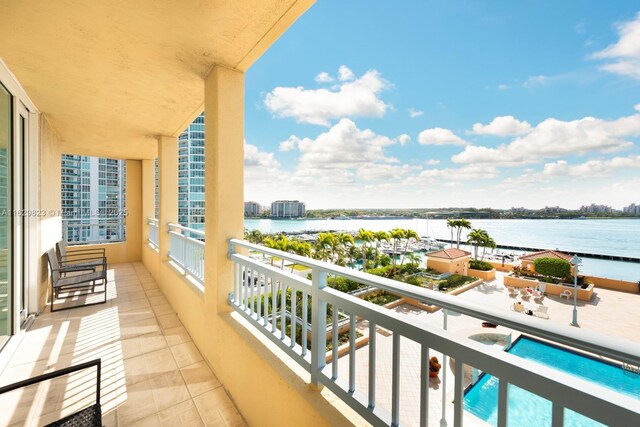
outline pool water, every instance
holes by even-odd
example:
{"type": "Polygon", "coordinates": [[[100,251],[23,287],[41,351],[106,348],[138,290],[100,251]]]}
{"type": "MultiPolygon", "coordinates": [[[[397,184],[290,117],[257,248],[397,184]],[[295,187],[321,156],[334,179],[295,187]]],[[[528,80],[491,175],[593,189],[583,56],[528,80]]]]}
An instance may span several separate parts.
{"type": "MultiPolygon", "coordinates": [[[[565,372],[635,398],[640,397],[640,375],[624,371],[619,367],[523,336],[510,348],[509,353],[565,372]]],[[[510,384],[508,395],[508,425],[540,427],[551,425],[552,402],[548,400],[510,384]]],[[[481,379],[465,393],[465,409],[491,425],[497,425],[498,385],[498,379],[490,375],[483,375],[481,379]]],[[[565,408],[565,426],[600,426],[604,425],[565,408]]]]}

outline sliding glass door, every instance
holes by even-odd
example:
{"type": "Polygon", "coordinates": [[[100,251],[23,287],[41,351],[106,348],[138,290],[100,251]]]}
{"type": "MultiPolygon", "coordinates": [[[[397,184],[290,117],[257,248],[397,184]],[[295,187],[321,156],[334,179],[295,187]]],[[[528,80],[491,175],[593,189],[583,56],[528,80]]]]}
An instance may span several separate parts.
{"type": "Polygon", "coordinates": [[[13,328],[13,290],[11,284],[11,262],[10,251],[12,239],[11,218],[11,186],[10,163],[11,155],[10,150],[12,139],[12,96],[0,82],[0,349],[12,334],[13,328]]]}

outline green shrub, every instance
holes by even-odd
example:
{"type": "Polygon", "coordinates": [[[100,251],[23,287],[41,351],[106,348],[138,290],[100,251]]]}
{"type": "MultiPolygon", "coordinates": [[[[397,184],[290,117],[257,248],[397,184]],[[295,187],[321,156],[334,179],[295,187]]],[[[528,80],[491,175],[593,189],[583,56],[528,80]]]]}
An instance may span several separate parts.
{"type": "Polygon", "coordinates": [[[545,276],[560,278],[565,278],[571,276],[571,264],[567,261],[563,259],[555,258],[539,258],[534,261],[534,267],[536,272],[545,276]]]}
{"type": "Polygon", "coordinates": [[[374,304],[379,305],[384,305],[400,298],[401,297],[385,292],[382,292],[374,294],[370,294],[364,297],[365,300],[374,304]]]}
{"type": "Polygon", "coordinates": [[[493,265],[490,263],[485,261],[475,260],[470,260],[470,268],[477,270],[484,271],[489,271],[493,269],[493,265]]]}

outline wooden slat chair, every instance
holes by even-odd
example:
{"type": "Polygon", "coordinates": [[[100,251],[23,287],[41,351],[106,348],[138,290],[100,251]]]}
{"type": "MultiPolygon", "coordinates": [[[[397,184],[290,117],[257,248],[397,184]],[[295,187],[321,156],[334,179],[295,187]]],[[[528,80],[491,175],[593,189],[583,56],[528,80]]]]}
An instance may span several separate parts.
{"type": "Polygon", "coordinates": [[[64,263],[65,267],[65,271],[61,271],[61,275],[65,276],[67,272],[91,271],[93,272],[104,263],[106,263],[105,250],[104,248],[83,249],[75,249],[72,251],[67,251],[67,246],[65,242],[61,240],[56,243],[56,252],[59,262],[64,263]]]}
{"type": "Polygon", "coordinates": [[[0,395],[9,392],[50,380],[95,366],[97,371],[95,403],[75,413],[47,425],[46,427],[52,426],[69,427],[97,427],[102,426],[102,418],[100,398],[101,378],[101,359],[95,359],[95,360],[41,375],[9,385],[0,388],[0,395]]]}
{"type": "Polygon", "coordinates": [[[59,261],[54,248],[47,251],[48,262],[51,269],[52,299],[51,312],[67,309],[81,307],[98,304],[106,303],[106,294],[107,278],[106,259],[102,258],[103,262],[99,270],[86,273],[74,272],[78,274],[66,275],[71,272],[65,269],[68,263],[59,261]],[[70,292],[72,291],[87,291],[84,295],[95,293],[104,293],[104,300],[78,306],[67,307],[60,309],[54,310],[55,300],[60,299],[60,292],[70,292]],[[96,292],[96,285],[104,285],[104,290],[96,292]]]}

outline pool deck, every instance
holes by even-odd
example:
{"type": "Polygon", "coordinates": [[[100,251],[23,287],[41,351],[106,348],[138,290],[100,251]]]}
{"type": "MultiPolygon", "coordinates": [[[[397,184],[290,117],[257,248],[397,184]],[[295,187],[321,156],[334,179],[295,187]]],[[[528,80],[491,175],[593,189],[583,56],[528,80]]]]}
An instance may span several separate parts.
{"type": "MultiPolygon", "coordinates": [[[[597,288],[591,302],[578,302],[578,322],[581,328],[619,337],[640,343],[640,311],[636,311],[640,304],[640,294],[633,294],[597,288]]],[[[420,356],[420,345],[402,337],[401,344],[400,388],[400,418],[403,425],[419,426],[420,356]]],[[[384,330],[378,330],[377,339],[376,399],[378,405],[391,411],[391,399],[392,334],[384,330]]],[[[510,297],[503,283],[504,273],[498,273],[495,280],[480,285],[456,297],[461,299],[508,312],[513,302],[521,299],[510,297]]],[[[572,321],[573,300],[560,299],[559,297],[546,297],[543,301],[543,305],[548,307],[549,322],[557,322],[568,325],[572,321]]],[[[438,425],[442,415],[442,386],[443,370],[438,378],[431,379],[429,387],[429,425],[438,425]]],[[[467,316],[448,316],[448,330],[468,336],[482,331],[480,320],[467,316]]],[[[356,350],[356,389],[366,395],[368,388],[368,345],[356,350]]],[[[443,323],[442,309],[432,314],[408,305],[402,305],[393,310],[436,327],[441,328],[443,323]]],[[[449,403],[446,408],[448,425],[453,425],[453,398],[454,374],[451,364],[442,367],[447,370],[446,399],[449,403]]],[[[348,354],[338,360],[339,377],[348,378],[349,357],[348,354]]],[[[465,410],[465,425],[488,425],[465,410]]],[[[512,330],[502,327],[494,329],[484,329],[488,333],[509,334],[512,330]]],[[[356,326],[364,334],[368,334],[368,326],[366,322],[361,322],[356,326]]],[[[526,308],[535,309],[536,303],[524,301],[526,308]]],[[[429,356],[436,355],[442,364],[442,354],[433,351],[429,356]]],[[[465,386],[470,382],[466,377],[465,386]]]]}

